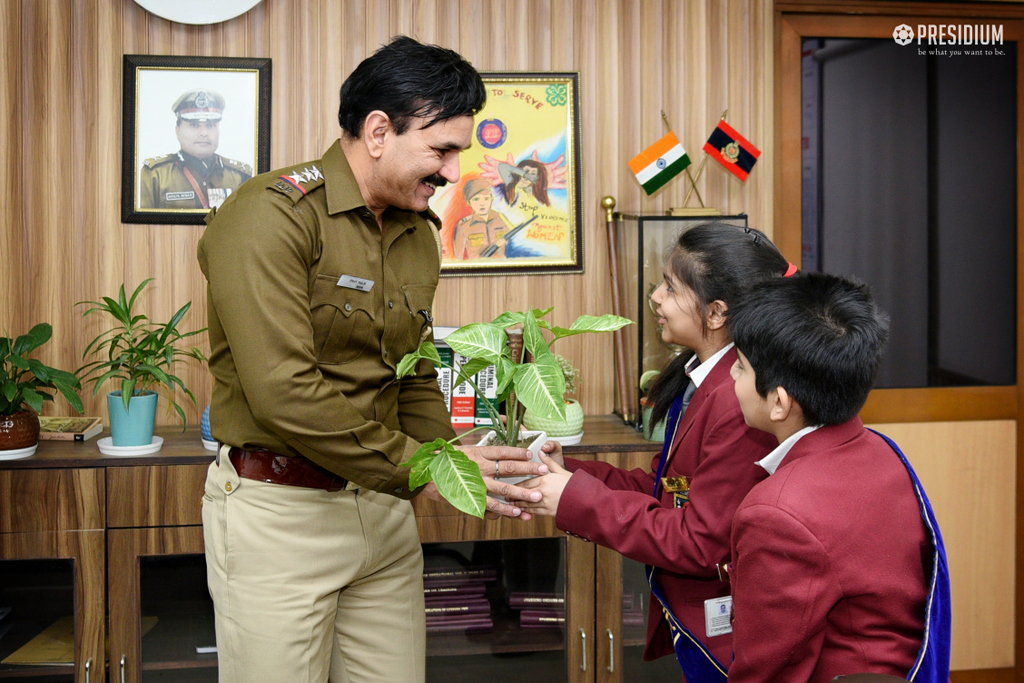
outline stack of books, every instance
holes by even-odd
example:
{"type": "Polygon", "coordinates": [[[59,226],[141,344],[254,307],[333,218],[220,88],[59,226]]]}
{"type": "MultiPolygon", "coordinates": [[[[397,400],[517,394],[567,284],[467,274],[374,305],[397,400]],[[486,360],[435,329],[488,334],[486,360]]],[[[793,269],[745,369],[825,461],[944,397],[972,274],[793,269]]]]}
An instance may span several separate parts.
{"type": "MultiPolygon", "coordinates": [[[[451,417],[452,427],[461,428],[492,425],[493,421],[484,403],[486,401],[496,408],[497,386],[496,367],[492,365],[474,376],[473,380],[482,393],[478,393],[470,381],[465,381],[456,386],[452,386],[458,376],[458,372],[443,366],[438,366],[438,381],[451,417]]],[[[452,327],[434,326],[435,345],[442,360],[447,365],[461,367],[469,358],[456,353],[444,341],[445,337],[458,328],[452,327]]]]}
{"type": "Polygon", "coordinates": [[[624,593],[622,597],[622,619],[623,627],[628,628],[644,628],[646,624],[643,609],[643,596],[638,594],[628,594],[624,593]]]}
{"type": "Polygon", "coordinates": [[[520,627],[529,629],[542,628],[563,628],[565,624],[565,599],[563,594],[551,592],[525,592],[517,591],[509,594],[509,606],[513,609],[520,610],[520,627]]]}
{"type": "Polygon", "coordinates": [[[497,568],[493,566],[472,566],[457,568],[425,568],[423,574],[426,609],[426,626],[428,634],[459,632],[480,632],[491,631],[494,627],[490,602],[486,597],[487,583],[497,580],[497,568]]]}

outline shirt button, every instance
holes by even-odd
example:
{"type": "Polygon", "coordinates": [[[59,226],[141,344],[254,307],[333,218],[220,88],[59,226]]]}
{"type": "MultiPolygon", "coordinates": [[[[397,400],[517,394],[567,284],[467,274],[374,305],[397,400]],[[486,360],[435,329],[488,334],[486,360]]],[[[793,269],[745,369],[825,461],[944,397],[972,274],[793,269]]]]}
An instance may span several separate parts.
{"type": "Polygon", "coordinates": [[[393,301],[389,301],[388,304],[389,309],[393,309],[394,307],[394,303],[393,301]]]}
{"type": "Polygon", "coordinates": [[[225,488],[226,492],[230,492],[232,489],[232,485],[229,481],[225,484],[225,488]]]}
{"type": "Polygon", "coordinates": [[[344,307],[346,312],[351,312],[352,308],[352,306],[350,303],[346,303],[344,307]]]}

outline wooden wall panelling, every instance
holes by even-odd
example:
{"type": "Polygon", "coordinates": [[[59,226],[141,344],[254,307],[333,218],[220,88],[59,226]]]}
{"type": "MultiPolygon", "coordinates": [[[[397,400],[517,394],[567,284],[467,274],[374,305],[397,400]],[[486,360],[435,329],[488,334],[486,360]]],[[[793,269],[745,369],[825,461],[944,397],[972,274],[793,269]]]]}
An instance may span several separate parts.
{"type": "Polygon", "coordinates": [[[104,504],[105,482],[101,468],[86,469],[32,469],[0,471],[0,534],[60,531],[100,530],[105,528],[104,504]]]}
{"type": "MultiPolygon", "coordinates": [[[[21,233],[24,223],[21,217],[21,189],[23,174],[18,171],[22,168],[21,108],[19,99],[22,58],[21,49],[7,49],[5,55],[5,67],[0,73],[0,143],[0,196],[0,290],[5,293],[0,299],[0,336],[18,336],[30,329],[27,319],[28,307],[22,304],[25,252],[21,233]]],[[[20,3],[1,3],[0,8],[0,42],[5,45],[21,47],[21,34],[22,8],[20,3]]]]}
{"type": "Polygon", "coordinates": [[[70,559],[74,561],[75,660],[75,681],[86,681],[86,664],[89,663],[90,681],[105,681],[106,645],[104,559],[107,532],[101,530],[16,533],[0,533],[0,557],[4,560],[43,559],[47,558],[70,559]]]}
{"type": "Polygon", "coordinates": [[[202,495],[209,465],[177,465],[171,466],[137,467],[117,467],[107,468],[107,524],[109,528],[202,525],[202,495]]]}
{"type": "Polygon", "coordinates": [[[900,446],[916,470],[933,506],[946,544],[952,584],[953,616],[952,669],[982,669],[1014,666],[1014,606],[1011,597],[1015,590],[1015,531],[1017,428],[1014,419],[969,422],[875,424],[869,425],[889,436],[900,446]]]}
{"type": "MultiPolygon", "coordinates": [[[[0,78],[9,113],[0,124],[7,193],[0,199],[5,283],[25,281],[11,303],[0,304],[4,321],[52,320],[58,337],[50,363],[78,367],[82,348],[108,324],[95,316],[82,320],[73,302],[113,293],[123,281],[131,286],[153,275],[157,284],[141,304],[154,319],[165,320],[186,300],[194,302],[184,328],[202,328],[205,318],[204,281],[194,257],[202,226],[120,225],[121,58],[125,53],[270,57],[273,61],[272,166],[317,158],[339,134],[336,122],[337,93],[343,78],[369,53],[400,31],[459,50],[481,70],[563,70],[580,72],[582,169],[580,175],[586,274],[570,275],[449,278],[438,288],[438,322],[458,324],[530,305],[555,304],[558,322],[611,309],[601,196],[612,194],[623,211],[656,212],[682,201],[682,178],[651,199],[644,198],[625,162],[663,133],[659,109],[665,108],[694,158],[724,107],[737,113],[729,119],[765,150],[758,126],[771,127],[772,115],[758,93],[765,87],[757,57],[771,49],[768,0],[656,0],[443,0],[265,1],[241,17],[210,27],[185,26],[152,16],[131,0],[68,3],[23,1],[4,4],[2,32],[19,46],[0,78]]],[[[612,336],[594,335],[564,340],[559,350],[583,369],[582,400],[589,413],[609,413],[613,405],[612,336]]],[[[709,166],[701,186],[709,202],[729,211],[747,210],[753,224],[769,228],[764,212],[772,162],[767,153],[746,185],[709,166]]],[[[200,401],[186,411],[196,421],[213,385],[205,368],[187,366],[180,372],[200,401]]],[[[102,396],[86,400],[88,414],[106,414],[102,396]]],[[[174,415],[160,411],[160,424],[174,423],[174,415]]],[[[59,403],[52,412],[68,413],[68,406],[59,403]]]]}

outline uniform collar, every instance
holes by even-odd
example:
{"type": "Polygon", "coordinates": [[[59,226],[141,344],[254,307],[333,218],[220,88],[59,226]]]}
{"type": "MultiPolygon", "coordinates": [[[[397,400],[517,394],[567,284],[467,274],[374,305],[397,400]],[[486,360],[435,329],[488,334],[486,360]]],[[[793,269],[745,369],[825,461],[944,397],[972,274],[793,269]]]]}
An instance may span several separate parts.
{"type": "Polygon", "coordinates": [[[367,206],[362,196],[356,179],[341,147],[340,138],[327,150],[322,159],[323,169],[327,194],[327,205],[329,214],[335,214],[367,206]]]}
{"type": "MultiPolygon", "coordinates": [[[[836,447],[854,439],[865,431],[864,425],[858,415],[847,422],[839,425],[821,426],[803,430],[792,436],[792,442],[774,465],[776,469],[789,465],[802,457],[836,447]]],[[[774,452],[758,463],[768,469],[764,461],[771,459],[774,452]]],[[[773,469],[768,472],[774,473],[773,469]]]]}
{"type": "MultiPolygon", "coordinates": [[[[322,158],[323,171],[327,196],[328,213],[332,215],[362,208],[369,212],[357,182],[338,139],[327,151],[322,158]]],[[[415,212],[400,210],[389,206],[384,213],[385,224],[392,223],[403,229],[415,225],[415,212]]]]}

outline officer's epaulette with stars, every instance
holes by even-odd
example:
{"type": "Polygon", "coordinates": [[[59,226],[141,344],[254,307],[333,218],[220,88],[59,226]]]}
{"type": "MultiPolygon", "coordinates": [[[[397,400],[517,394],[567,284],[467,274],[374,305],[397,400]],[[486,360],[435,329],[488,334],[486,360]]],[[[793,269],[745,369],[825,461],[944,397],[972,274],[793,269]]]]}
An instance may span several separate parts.
{"type": "Polygon", "coordinates": [[[253,174],[253,170],[251,166],[245,163],[224,157],[220,157],[224,164],[250,176],[250,178],[253,174]]]}
{"type": "Polygon", "coordinates": [[[292,198],[294,204],[311,191],[323,185],[325,178],[320,167],[312,163],[308,163],[281,171],[276,179],[268,187],[292,198]]]}
{"type": "Polygon", "coordinates": [[[148,158],[142,163],[148,168],[153,168],[158,165],[172,160],[177,157],[176,153],[170,154],[152,158],[148,158]]]}

